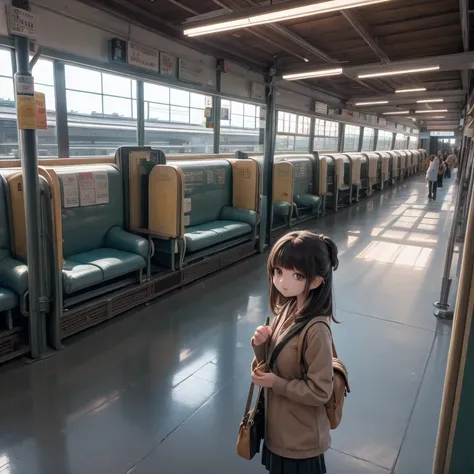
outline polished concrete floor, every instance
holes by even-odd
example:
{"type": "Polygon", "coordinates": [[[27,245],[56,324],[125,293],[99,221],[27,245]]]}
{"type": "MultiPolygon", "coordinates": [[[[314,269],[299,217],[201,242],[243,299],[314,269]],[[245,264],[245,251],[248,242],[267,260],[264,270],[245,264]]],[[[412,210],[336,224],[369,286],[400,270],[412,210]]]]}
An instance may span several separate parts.
{"type": "MultiPolygon", "coordinates": [[[[18,362],[0,368],[0,473],[5,474],[237,474],[264,473],[258,458],[251,462],[236,457],[235,440],[249,385],[250,338],[256,326],[262,323],[268,312],[265,254],[251,259],[70,340],[63,351],[46,360],[27,366],[18,362]]],[[[455,190],[451,179],[439,193],[438,202],[427,202],[425,182],[417,178],[323,219],[311,222],[305,226],[333,237],[340,249],[340,267],[336,274],[337,317],[343,322],[334,329],[337,347],[350,372],[352,393],[347,399],[343,423],[333,434],[333,444],[327,455],[328,474],[430,474],[451,328],[433,317],[431,304],[438,296],[445,249],[451,221],[455,190]]]]}

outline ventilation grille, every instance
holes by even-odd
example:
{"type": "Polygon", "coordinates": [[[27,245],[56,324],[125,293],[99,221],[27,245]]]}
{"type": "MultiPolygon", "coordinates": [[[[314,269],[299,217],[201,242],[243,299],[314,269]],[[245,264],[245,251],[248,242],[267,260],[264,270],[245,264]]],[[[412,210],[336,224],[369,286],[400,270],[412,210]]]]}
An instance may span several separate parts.
{"type": "Polygon", "coordinates": [[[0,333],[0,363],[18,356],[23,354],[27,352],[27,348],[22,342],[22,340],[19,331],[10,332],[4,334],[0,333]]]}
{"type": "Polygon", "coordinates": [[[147,301],[150,297],[150,285],[147,285],[141,288],[138,288],[125,294],[117,296],[111,300],[111,318],[137,306],[147,301]]]}
{"type": "Polygon", "coordinates": [[[62,332],[64,338],[81,331],[98,324],[108,319],[108,303],[104,302],[96,306],[81,308],[65,313],[61,320],[62,332]]]}

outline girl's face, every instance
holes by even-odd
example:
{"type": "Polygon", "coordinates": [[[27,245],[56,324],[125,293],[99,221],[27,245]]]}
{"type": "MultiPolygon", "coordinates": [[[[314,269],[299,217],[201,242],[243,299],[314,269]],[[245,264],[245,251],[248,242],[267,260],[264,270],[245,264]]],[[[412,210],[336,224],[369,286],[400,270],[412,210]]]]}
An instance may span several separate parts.
{"type": "MultiPolygon", "coordinates": [[[[275,267],[273,275],[273,283],[277,289],[284,297],[288,298],[297,297],[303,294],[306,286],[306,277],[295,269],[287,269],[280,267],[275,267]]],[[[322,277],[316,277],[310,287],[311,290],[317,288],[322,282],[322,277]]]]}

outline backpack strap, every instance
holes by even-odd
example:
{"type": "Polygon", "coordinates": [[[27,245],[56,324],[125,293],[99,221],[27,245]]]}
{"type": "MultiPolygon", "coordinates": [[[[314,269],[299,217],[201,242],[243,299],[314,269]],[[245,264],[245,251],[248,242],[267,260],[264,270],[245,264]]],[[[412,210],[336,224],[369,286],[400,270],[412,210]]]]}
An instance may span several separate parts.
{"type": "Polygon", "coordinates": [[[324,324],[328,328],[331,335],[332,347],[332,352],[333,358],[338,358],[336,349],[332,335],[332,331],[330,326],[324,319],[315,318],[308,323],[307,323],[300,333],[298,340],[297,350],[298,364],[301,369],[301,373],[304,375],[306,371],[304,365],[304,356],[303,351],[304,341],[306,334],[310,328],[319,323],[324,324]]]}

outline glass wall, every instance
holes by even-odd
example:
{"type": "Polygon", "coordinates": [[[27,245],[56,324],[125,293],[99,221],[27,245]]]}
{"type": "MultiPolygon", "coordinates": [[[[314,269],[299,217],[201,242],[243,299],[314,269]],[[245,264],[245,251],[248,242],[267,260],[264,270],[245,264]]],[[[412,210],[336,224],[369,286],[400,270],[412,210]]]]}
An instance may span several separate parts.
{"type": "Polygon", "coordinates": [[[361,127],[347,124],[346,123],[344,133],[344,138],[343,151],[347,152],[351,152],[358,151],[359,145],[360,132],[360,128],[361,127]]]}
{"type": "Polygon", "coordinates": [[[238,150],[248,152],[259,151],[260,106],[253,104],[221,99],[221,124],[220,145],[219,149],[220,153],[232,153],[238,150]]]}
{"type": "Polygon", "coordinates": [[[315,127],[314,149],[320,152],[334,152],[338,151],[339,123],[316,118],[315,127]]]}
{"type": "Polygon", "coordinates": [[[183,90],[150,83],[144,83],[145,119],[145,144],[158,148],[169,154],[192,153],[213,153],[213,128],[206,128],[206,119],[205,115],[206,107],[211,113],[212,103],[212,98],[208,96],[183,90]]]}
{"type": "Polygon", "coordinates": [[[408,147],[410,150],[419,148],[418,147],[418,137],[416,136],[410,136],[409,138],[409,142],[408,147]]]}
{"type": "Polygon", "coordinates": [[[383,130],[379,130],[377,143],[376,146],[376,150],[379,151],[390,151],[392,146],[393,137],[393,133],[383,130]]]}
{"type": "Polygon", "coordinates": [[[400,150],[406,149],[407,145],[407,136],[403,135],[404,134],[397,133],[395,143],[395,149],[400,150]]]}
{"type": "Polygon", "coordinates": [[[113,155],[119,145],[135,145],[137,141],[136,102],[136,80],[75,66],[65,65],[67,115],[69,131],[70,156],[86,156],[113,155]]]}
{"type": "Polygon", "coordinates": [[[373,128],[365,127],[364,128],[363,135],[363,139],[362,150],[365,151],[374,151],[375,131],[373,128]]]}
{"type": "Polygon", "coordinates": [[[310,117],[290,113],[281,111],[278,111],[277,124],[276,147],[276,151],[295,151],[308,152],[309,150],[310,132],[310,117]]]}
{"type": "Polygon", "coordinates": [[[0,49],[0,158],[12,158],[19,157],[19,153],[16,116],[14,87],[13,83],[12,56],[10,50],[4,49],[0,49]]]}

